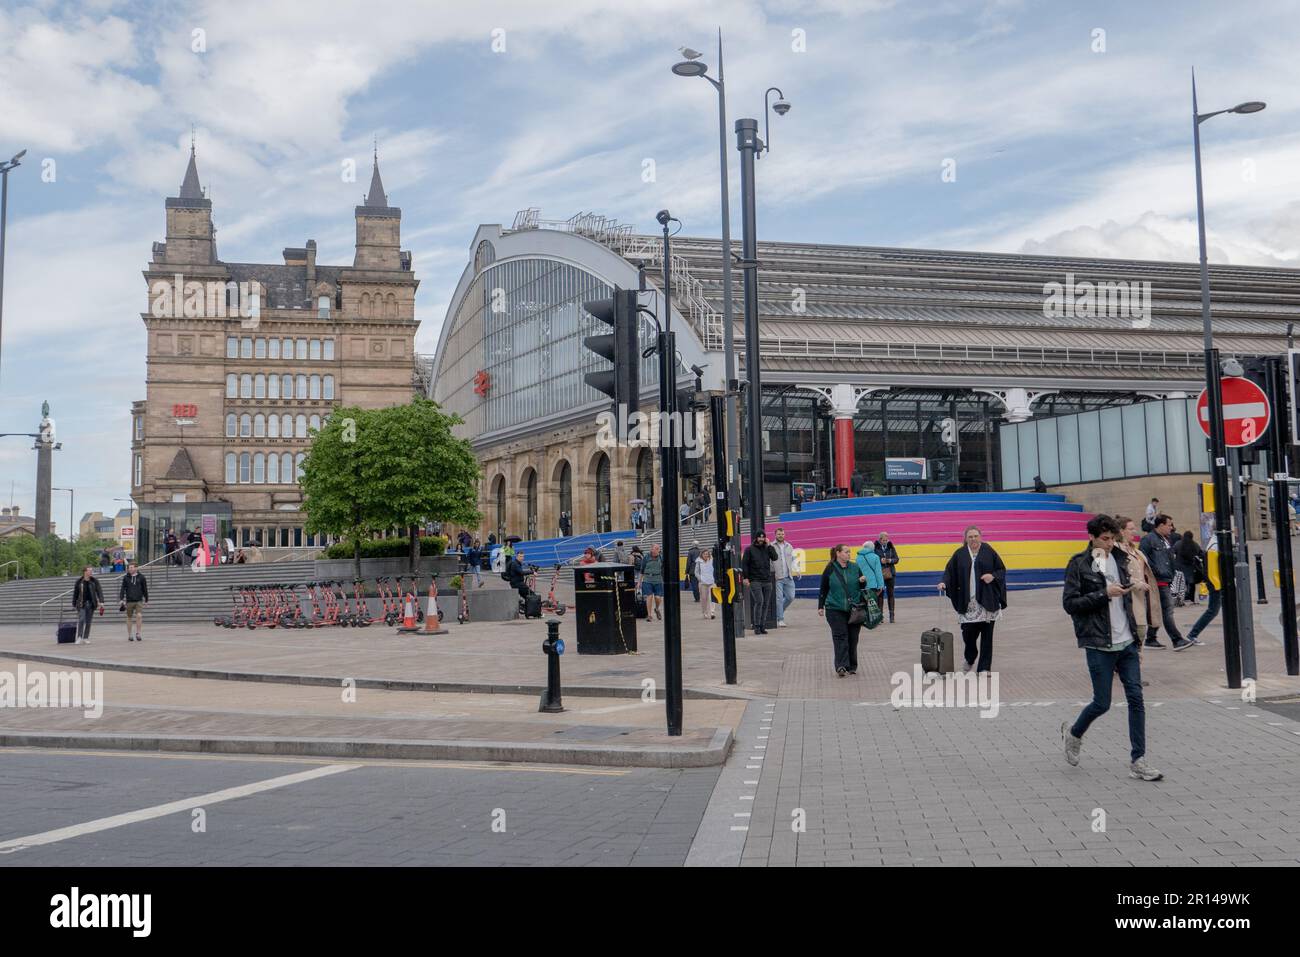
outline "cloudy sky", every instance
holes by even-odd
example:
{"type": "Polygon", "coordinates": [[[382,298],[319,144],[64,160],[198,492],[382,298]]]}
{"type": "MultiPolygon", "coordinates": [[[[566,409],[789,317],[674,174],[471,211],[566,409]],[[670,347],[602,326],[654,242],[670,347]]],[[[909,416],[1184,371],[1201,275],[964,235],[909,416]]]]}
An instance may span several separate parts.
{"type": "MultiPolygon", "coordinates": [[[[772,150],[759,164],[759,236],[784,240],[1191,260],[1196,257],[1189,73],[1197,69],[1202,111],[1260,98],[1270,105],[1261,115],[1219,117],[1204,127],[1211,256],[1215,262],[1300,266],[1299,20],[1293,0],[1066,3],[1062,0],[514,0],[510,2],[221,0],[159,4],[97,1],[6,3],[0,10],[0,154],[29,153],[10,181],[3,344],[0,356],[0,431],[32,431],[48,398],[64,449],[55,456],[55,484],[77,488],[77,511],[113,511],[129,490],[129,403],[144,396],[144,268],[164,230],[164,198],[178,191],[194,126],[201,178],[213,201],[220,256],[227,261],[278,262],[281,248],[316,238],[323,263],[351,263],[353,211],[368,181],[372,139],[419,278],[420,349],[432,351],[475,227],[534,205],[556,220],[590,209],[650,231],[656,209],[671,208],[691,234],[718,235],[716,98],[709,84],[669,73],[683,44],[714,55],[718,27],[724,32],[730,118],[761,114],[763,90],[780,85],[794,109],[772,123],[772,150]],[[358,165],[357,183],[341,175],[347,159],[358,165]]],[[[34,506],[35,457],[22,439],[0,441],[0,500],[34,506]]],[[[55,516],[62,534],[68,499],[56,492],[55,516]]]]}

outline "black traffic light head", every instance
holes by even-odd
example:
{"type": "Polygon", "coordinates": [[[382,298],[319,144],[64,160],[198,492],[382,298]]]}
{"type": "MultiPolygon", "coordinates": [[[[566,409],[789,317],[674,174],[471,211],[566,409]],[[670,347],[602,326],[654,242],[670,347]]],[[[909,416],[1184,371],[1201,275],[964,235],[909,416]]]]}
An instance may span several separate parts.
{"type": "Polygon", "coordinates": [[[612,327],[612,332],[608,334],[584,337],[584,347],[608,362],[610,366],[584,375],[586,383],[611,399],[617,412],[617,406],[624,405],[630,412],[636,410],[639,403],[639,320],[637,308],[637,290],[616,288],[611,298],[584,302],[584,310],[594,318],[612,327]]]}

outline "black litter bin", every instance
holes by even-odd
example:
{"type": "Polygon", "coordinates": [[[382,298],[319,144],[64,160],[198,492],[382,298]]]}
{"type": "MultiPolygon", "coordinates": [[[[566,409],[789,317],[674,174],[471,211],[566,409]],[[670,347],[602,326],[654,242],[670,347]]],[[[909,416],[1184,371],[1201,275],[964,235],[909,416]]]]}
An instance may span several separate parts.
{"type": "Polygon", "coordinates": [[[576,647],[579,654],[623,654],[637,651],[635,605],[635,573],[632,566],[618,563],[596,563],[574,566],[576,647]]]}

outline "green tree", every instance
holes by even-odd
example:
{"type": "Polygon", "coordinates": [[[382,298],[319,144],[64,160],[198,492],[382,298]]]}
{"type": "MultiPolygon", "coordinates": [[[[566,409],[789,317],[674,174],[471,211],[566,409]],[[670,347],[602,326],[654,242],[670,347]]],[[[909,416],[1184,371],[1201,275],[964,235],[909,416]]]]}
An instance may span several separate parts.
{"type": "Polygon", "coordinates": [[[353,546],[355,576],[360,578],[361,542],[385,526],[376,523],[380,514],[375,503],[373,481],[367,479],[376,456],[371,446],[377,431],[371,425],[376,412],[353,407],[341,407],[334,411],[325,425],[315,436],[303,463],[300,483],[303,493],[303,509],[307,515],[306,528],[308,532],[338,535],[353,546]]]}
{"type": "Polygon", "coordinates": [[[407,528],[410,539],[409,553],[412,572],[418,567],[418,525],[423,522],[448,522],[468,526],[476,525],[481,519],[476,507],[480,469],[469,442],[452,435],[452,428],[464,422],[458,416],[442,412],[437,403],[417,397],[408,405],[380,410],[372,426],[377,430],[373,448],[382,453],[372,473],[385,527],[407,528]]]}
{"type": "Polygon", "coordinates": [[[343,536],[353,547],[354,573],[360,578],[361,541],[387,529],[408,528],[412,571],[418,566],[417,525],[425,520],[474,525],[480,520],[475,504],[480,471],[468,441],[454,437],[451,429],[462,421],[456,416],[443,413],[436,403],[419,397],[408,405],[376,410],[341,408],[334,412],[325,428],[315,436],[303,465],[302,485],[308,530],[343,536]]]}

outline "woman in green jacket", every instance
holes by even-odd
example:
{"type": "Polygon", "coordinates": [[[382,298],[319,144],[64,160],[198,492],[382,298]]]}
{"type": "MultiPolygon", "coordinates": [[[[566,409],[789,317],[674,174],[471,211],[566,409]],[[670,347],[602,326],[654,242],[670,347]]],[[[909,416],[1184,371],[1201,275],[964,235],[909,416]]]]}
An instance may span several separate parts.
{"type": "Polygon", "coordinates": [[[857,674],[857,648],[861,624],[849,624],[850,611],[863,596],[866,579],[852,560],[851,548],[843,543],[832,548],[831,559],[822,573],[818,601],[818,613],[827,619],[833,640],[835,669],[838,676],[857,674]]]}

